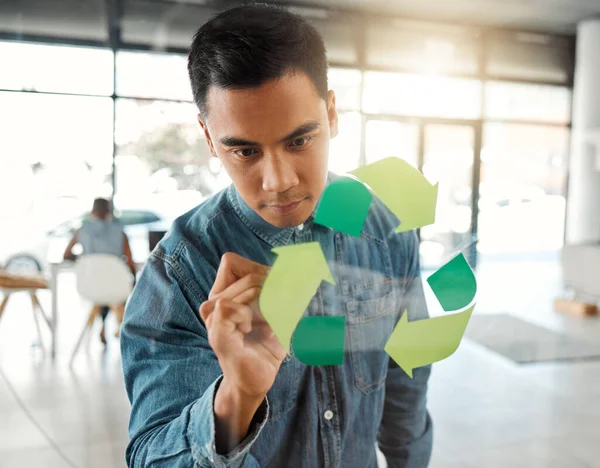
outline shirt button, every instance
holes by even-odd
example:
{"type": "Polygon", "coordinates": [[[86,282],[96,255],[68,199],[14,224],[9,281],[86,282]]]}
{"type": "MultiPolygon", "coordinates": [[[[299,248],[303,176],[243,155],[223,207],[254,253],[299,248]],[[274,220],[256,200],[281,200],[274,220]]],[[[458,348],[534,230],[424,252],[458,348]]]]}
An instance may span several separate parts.
{"type": "Polygon", "coordinates": [[[334,415],[332,411],[330,410],[326,410],[324,414],[325,419],[329,421],[330,420],[332,419],[334,415]]]}

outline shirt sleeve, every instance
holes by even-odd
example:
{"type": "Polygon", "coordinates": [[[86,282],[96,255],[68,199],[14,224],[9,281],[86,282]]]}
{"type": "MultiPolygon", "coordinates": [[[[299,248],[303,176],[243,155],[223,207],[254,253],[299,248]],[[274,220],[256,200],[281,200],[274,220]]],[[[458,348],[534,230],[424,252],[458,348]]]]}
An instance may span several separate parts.
{"type": "Polygon", "coordinates": [[[214,397],[222,377],[217,359],[208,342],[207,333],[197,311],[203,300],[197,293],[197,288],[187,288],[191,280],[184,270],[173,258],[158,252],[150,258],[128,303],[121,335],[121,352],[127,392],[132,405],[129,428],[130,440],[126,453],[128,467],[242,467],[254,442],[267,422],[269,408],[266,399],[257,412],[246,438],[228,454],[217,454],[215,445],[214,397]]]}
{"type": "MultiPolygon", "coordinates": [[[[414,369],[412,380],[390,357],[386,382],[384,410],[378,436],[378,446],[385,456],[389,468],[420,468],[428,466],[432,451],[433,431],[431,419],[426,406],[426,395],[431,366],[414,369]]],[[[400,256],[397,278],[401,286],[402,297],[400,314],[407,309],[410,321],[428,318],[428,313],[420,273],[418,242],[415,231],[411,231],[402,235],[403,242],[396,247],[400,256]]]]}

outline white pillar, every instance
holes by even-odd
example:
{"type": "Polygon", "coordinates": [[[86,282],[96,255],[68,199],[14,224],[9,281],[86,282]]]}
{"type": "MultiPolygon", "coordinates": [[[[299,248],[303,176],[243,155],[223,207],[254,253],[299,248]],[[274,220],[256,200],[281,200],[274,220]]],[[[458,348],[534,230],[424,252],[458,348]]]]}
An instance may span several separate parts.
{"type": "Polygon", "coordinates": [[[582,21],[578,26],[572,124],[571,151],[569,169],[569,180],[567,208],[566,244],[600,242],[600,17],[582,21]]]}

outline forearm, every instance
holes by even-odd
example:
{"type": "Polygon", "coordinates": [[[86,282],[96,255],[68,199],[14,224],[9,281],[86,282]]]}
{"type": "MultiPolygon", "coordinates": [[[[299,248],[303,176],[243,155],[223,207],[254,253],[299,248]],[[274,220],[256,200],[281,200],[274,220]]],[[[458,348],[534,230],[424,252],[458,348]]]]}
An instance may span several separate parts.
{"type": "Polygon", "coordinates": [[[234,449],[247,435],[252,422],[257,411],[264,400],[266,396],[256,397],[252,397],[244,394],[231,387],[226,379],[223,379],[216,393],[214,403],[216,449],[218,453],[227,453],[234,449]]]}
{"type": "Polygon", "coordinates": [[[163,425],[157,426],[134,438],[130,442],[126,454],[127,464],[129,468],[161,467],[184,467],[195,466],[196,462],[192,453],[192,447],[187,438],[182,435],[187,433],[189,428],[191,407],[187,407],[180,416],[163,425]]]}
{"type": "MultiPolygon", "coordinates": [[[[217,395],[222,381],[218,380],[209,387],[201,398],[184,408],[181,415],[165,424],[155,427],[132,439],[127,451],[128,466],[132,468],[152,466],[163,467],[213,466],[221,468],[237,468],[242,466],[251,447],[266,422],[268,413],[266,402],[259,402],[258,409],[250,417],[250,421],[240,439],[224,454],[216,450],[216,439],[218,422],[214,409],[217,404],[217,395]],[[251,424],[255,414],[257,423],[251,424]]],[[[228,399],[223,399],[221,404],[226,403],[228,399]]]]}

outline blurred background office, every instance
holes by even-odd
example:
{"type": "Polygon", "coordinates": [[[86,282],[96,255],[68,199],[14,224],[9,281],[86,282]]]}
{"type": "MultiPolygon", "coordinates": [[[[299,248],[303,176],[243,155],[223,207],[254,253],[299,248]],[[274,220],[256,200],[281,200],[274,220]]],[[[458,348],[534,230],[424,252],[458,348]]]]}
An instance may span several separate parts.
{"type": "MultiPolygon", "coordinates": [[[[420,169],[430,181],[440,183],[436,223],[420,230],[420,252],[424,278],[462,251],[477,274],[478,290],[476,314],[458,353],[434,367],[429,400],[437,432],[431,467],[600,467],[597,433],[600,422],[600,324],[595,314],[600,288],[600,164],[600,4],[595,0],[297,0],[277,2],[306,17],[324,36],[330,64],[329,81],[337,96],[341,133],[331,142],[330,169],[339,174],[388,156],[401,157],[420,169]]],[[[103,197],[113,200],[115,218],[129,237],[134,260],[141,269],[154,244],[176,218],[230,183],[226,173],[210,154],[198,125],[186,68],[186,52],[194,31],[214,14],[239,2],[224,0],[3,0],[0,4],[0,270],[42,282],[19,287],[4,282],[0,330],[0,467],[123,467],[129,406],[124,392],[117,338],[111,334],[105,349],[94,335],[71,362],[71,352],[89,312],[89,305],[77,292],[74,269],[61,260],[72,234],[88,219],[93,199],[103,197]]],[[[428,290],[433,315],[440,313],[428,290]]]]}

